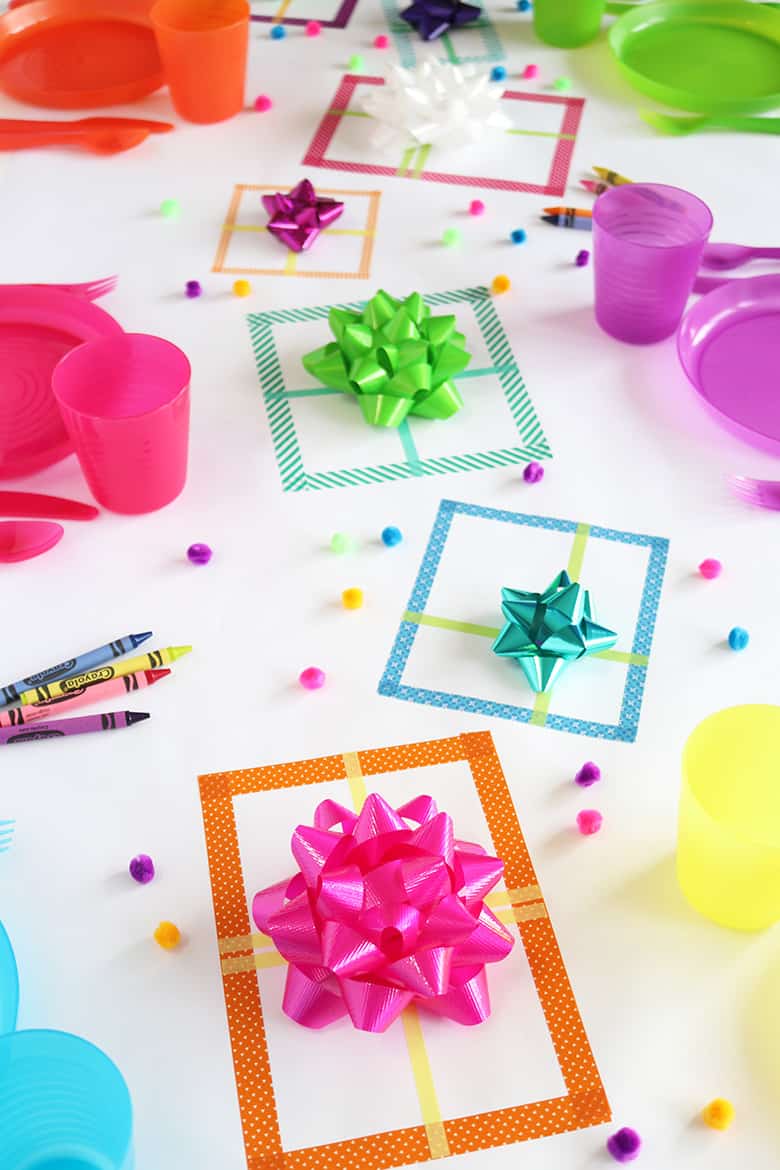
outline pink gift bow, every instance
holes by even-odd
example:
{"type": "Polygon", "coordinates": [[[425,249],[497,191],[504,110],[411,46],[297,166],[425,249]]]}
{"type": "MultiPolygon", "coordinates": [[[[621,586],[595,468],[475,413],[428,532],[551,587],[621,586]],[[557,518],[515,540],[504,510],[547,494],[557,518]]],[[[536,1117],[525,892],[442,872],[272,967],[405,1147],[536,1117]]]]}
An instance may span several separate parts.
{"type": "Polygon", "coordinates": [[[297,253],[310,249],[321,232],[340,217],[344,209],[344,203],[331,199],[318,197],[311,182],[305,178],[287,194],[279,193],[262,197],[263,206],[271,218],[267,230],[289,249],[297,253]]]}
{"type": "Polygon", "coordinates": [[[378,794],[370,794],[359,815],[328,799],[315,810],[313,826],[299,825],[290,844],[300,871],[292,878],[256,893],[252,913],[258,929],[270,935],[280,954],[289,961],[283,1004],[284,1013],[303,1026],[319,1029],[348,1014],[357,1029],[381,1033],[412,1003],[468,1026],[483,1022],[491,1012],[484,964],[503,960],[513,948],[513,937],[484,903],[484,898],[503,876],[503,863],[477,845],[454,840],[451,816],[439,810],[431,797],[422,795],[395,810],[378,794]],[[416,822],[420,827],[412,830],[405,821],[416,822]],[[328,831],[340,824],[340,833],[328,831]]]}

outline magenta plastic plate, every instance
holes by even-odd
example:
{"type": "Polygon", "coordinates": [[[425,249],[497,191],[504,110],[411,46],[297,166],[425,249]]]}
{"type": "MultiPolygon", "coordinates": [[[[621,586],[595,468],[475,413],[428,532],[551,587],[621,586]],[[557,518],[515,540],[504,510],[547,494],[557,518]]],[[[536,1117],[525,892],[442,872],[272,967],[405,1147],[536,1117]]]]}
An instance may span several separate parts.
{"type": "Polygon", "coordinates": [[[733,279],[706,295],[688,311],[681,324],[678,335],[678,352],[683,368],[696,390],[729,430],[754,445],[780,453],[780,274],[733,279]]]}
{"type": "Polygon", "coordinates": [[[122,332],[121,326],[105,311],[83,298],[44,287],[4,289],[0,286],[0,480],[24,476],[44,468],[65,457],[73,450],[51,389],[51,374],[62,356],[83,342],[122,332]]]}

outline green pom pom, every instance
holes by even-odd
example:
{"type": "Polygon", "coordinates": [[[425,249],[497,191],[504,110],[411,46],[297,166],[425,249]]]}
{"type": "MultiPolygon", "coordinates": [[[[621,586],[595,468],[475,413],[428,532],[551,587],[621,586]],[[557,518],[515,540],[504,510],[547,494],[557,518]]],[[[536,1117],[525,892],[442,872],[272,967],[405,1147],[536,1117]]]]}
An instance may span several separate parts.
{"type": "Polygon", "coordinates": [[[456,228],[446,228],[442,236],[442,241],[445,246],[450,247],[457,246],[461,241],[461,232],[456,228]]]}
{"type": "Polygon", "coordinates": [[[179,216],[181,209],[179,201],[175,199],[165,199],[160,206],[160,214],[167,219],[175,219],[179,216]]]}

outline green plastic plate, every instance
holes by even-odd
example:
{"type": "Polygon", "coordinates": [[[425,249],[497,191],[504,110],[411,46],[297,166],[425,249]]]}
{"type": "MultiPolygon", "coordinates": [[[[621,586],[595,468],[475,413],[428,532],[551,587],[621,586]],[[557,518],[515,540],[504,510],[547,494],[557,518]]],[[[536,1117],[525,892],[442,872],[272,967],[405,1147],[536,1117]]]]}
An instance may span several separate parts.
{"type": "Polygon", "coordinates": [[[760,113],[780,107],[780,10],[742,0],[660,0],[638,6],[620,17],[609,31],[609,45],[628,81],[641,92],[671,107],[703,113],[760,113]]]}

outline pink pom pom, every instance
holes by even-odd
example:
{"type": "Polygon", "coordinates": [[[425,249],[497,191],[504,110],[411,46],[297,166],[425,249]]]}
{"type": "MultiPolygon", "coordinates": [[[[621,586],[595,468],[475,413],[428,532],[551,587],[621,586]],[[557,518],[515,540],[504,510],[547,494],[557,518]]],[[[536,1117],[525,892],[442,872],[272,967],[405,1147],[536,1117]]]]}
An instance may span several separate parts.
{"type": "Polygon", "coordinates": [[[322,669],[315,667],[310,667],[303,670],[299,676],[299,682],[304,689],[311,690],[319,689],[324,686],[326,678],[325,673],[322,669]]]}
{"type": "Polygon", "coordinates": [[[389,47],[389,37],[384,34],[378,34],[374,40],[374,47],[378,49],[385,49],[389,47]]]}
{"type": "Polygon", "coordinates": [[[257,97],[254,102],[254,109],[259,112],[266,112],[272,108],[273,104],[272,99],[264,94],[257,97]]]}
{"type": "Polygon", "coordinates": [[[525,80],[529,80],[537,78],[539,75],[539,66],[534,64],[528,64],[525,68],[521,77],[525,80]]]}
{"type": "Polygon", "coordinates": [[[578,813],[576,820],[579,831],[582,835],[592,835],[598,832],[602,826],[603,820],[602,814],[596,810],[584,810],[578,813]]]}
{"type": "Polygon", "coordinates": [[[313,20],[307,23],[305,27],[305,33],[307,37],[314,37],[319,36],[322,30],[322,26],[320,22],[313,20]]]}
{"type": "Polygon", "coordinates": [[[712,558],[708,558],[701,562],[698,568],[702,577],[709,580],[715,579],[721,575],[723,567],[720,561],[712,558]]]}
{"type": "Polygon", "coordinates": [[[471,201],[469,208],[469,213],[473,216],[481,216],[485,211],[485,206],[484,201],[477,199],[471,201]]]}

